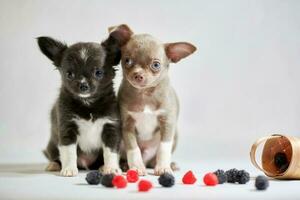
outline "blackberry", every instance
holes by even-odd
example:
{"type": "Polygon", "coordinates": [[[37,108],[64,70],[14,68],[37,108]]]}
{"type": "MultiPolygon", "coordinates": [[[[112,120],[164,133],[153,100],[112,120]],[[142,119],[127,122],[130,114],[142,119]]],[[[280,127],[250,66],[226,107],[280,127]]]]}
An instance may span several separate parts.
{"type": "Polygon", "coordinates": [[[232,168],[234,169],[227,170],[225,173],[227,177],[227,182],[229,183],[233,183],[237,182],[237,175],[239,170],[236,169],[236,168],[232,168]]]}
{"type": "Polygon", "coordinates": [[[275,154],[274,159],[275,166],[278,168],[281,173],[285,171],[287,170],[285,169],[287,169],[289,165],[288,160],[286,154],[282,152],[279,152],[275,154]]]}
{"type": "Polygon", "coordinates": [[[218,180],[219,185],[220,184],[224,184],[223,183],[227,182],[227,176],[225,172],[223,171],[225,170],[222,170],[219,169],[213,173],[217,176],[218,180]]]}
{"type": "Polygon", "coordinates": [[[174,185],[175,181],[175,179],[173,175],[169,173],[165,173],[161,175],[160,176],[158,179],[159,184],[163,186],[164,187],[172,187],[174,185]]]}
{"type": "Polygon", "coordinates": [[[234,168],[235,169],[231,169],[227,171],[225,172],[227,173],[225,173],[227,177],[227,182],[231,183],[235,183],[238,182],[239,184],[243,184],[247,183],[250,179],[250,177],[249,173],[244,170],[238,170],[234,168]]]}
{"type": "Polygon", "coordinates": [[[265,190],[267,189],[269,185],[269,181],[268,181],[267,177],[260,175],[261,176],[257,176],[255,182],[255,186],[257,190],[265,190]]]}
{"type": "Polygon", "coordinates": [[[101,184],[106,187],[113,187],[113,185],[112,181],[115,175],[113,174],[105,174],[107,175],[103,175],[101,179],[101,184]]]}
{"type": "Polygon", "coordinates": [[[98,185],[100,183],[102,175],[99,171],[93,171],[89,172],[86,176],[86,178],[85,178],[88,183],[92,185],[98,185]]]}
{"type": "Polygon", "coordinates": [[[236,182],[238,182],[240,184],[245,184],[250,180],[250,176],[249,173],[244,170],[239,170],[236,177],[236,182]]]}

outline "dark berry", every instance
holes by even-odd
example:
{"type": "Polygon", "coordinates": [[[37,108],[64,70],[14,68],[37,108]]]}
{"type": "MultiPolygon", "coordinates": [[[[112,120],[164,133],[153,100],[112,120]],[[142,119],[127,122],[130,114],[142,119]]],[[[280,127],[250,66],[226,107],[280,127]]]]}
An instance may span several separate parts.
{"type": "Polygon", "coordinates": [[[287,167],[288,169],[289,164],[286,154],[282,152],[279,152],[275,154],[274,159],[275,166],[281,171],[279,172],[283,172],[286,171],[287,167]]]}
{"type": "Polygon", "coordinates": [[[225,172],[223,171],[225,170],[222,170],[219,169],[213,173],[217,176],[218,180],[219,185],[220,184],[224,184],[223,183],[227,182],[227,177],[225,172]]]}
{"type": "Polygon", "coordinates": [[[261,176],[257,176],[255,182],[255,186],[257,190],[265,190],[267,189],[269,185],[269,181],[268,181],[267,177],[260,175],[261,176]]]}
{"type": "Polygon", "coordinates": [[[231,169],[225,172],[225,173],[227,177],[227,182],[229,183],[233,183],[237,182],[237,175],[239,170],[238,170],[234,168],[232,169],[231,169]]]}
{"type": "Polygon", "coordinates": [[[89,184],[94,185],[98,185],[100,183],[102,175],[99,171],[93,171],[89,172],[86,176],[86,180],[89,184]]]}
{"type": "Polygon", "coordinates": [[[244,170],[239,170],[236,177],[236,182],[238,182],[240,184],[246,184],[250,179],[250,174],[244,170]]]}
{"type": "Polygon", "coordinates": [[[235,169],[231,169],[227,171],[226,170],[227,182],[232,183],[236,183],[236,182],[240,184],[244,184],[248,182],[250,180],[250,176],[249,173],[244,170],[238,170],[234,168],[235,169]]]}
{"type": "Polygon", "coordinates": [[[112,182],[113,179],[115,175],[113,174],[105,174],[107,175],[103,175],[101,179],[101,184],[106,187],[112,187],[114,186],[112,182]]]}
{"type": "Polygon", "coordinates": [[[160,176],[158,180],[159,184],[163,186],[164,187],[171,187],[173,186],[175,182],[175,177],[171,174],[169,173],[165,173],[161,175],[160,176]]]}

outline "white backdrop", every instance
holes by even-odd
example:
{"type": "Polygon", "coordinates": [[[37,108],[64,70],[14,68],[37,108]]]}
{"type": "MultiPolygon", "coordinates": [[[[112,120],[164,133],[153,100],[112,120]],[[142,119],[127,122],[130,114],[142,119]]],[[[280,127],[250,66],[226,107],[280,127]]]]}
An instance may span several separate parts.
{"type": "Polygon", "coordinates": [[[300,136],[300,25],[300,1],[223,0],[215,1],[173,1],[108,0],[104,1],[64,0],[46,1],[0,0],[0,154],[0,162],[23,162],[42,159],[41,149],[45,147],[49,136],[49,111],[57,96],[60,83],[59,75],[49,60],[39,52],[35,38],[42,35],[48,35],[65,41],[69,44],[80,41],[100,41],[107,37],[107,27],[123,23],[127,23],[136,33],[149,33],[166,42],[189,41],[198,47],[198,51],[178,64],[171,65],[170,76],[181,102],[181,110],[179,126],[180,136],[176,157],[180,159],[200,160],[207,158],[223,159],[234,158],[247,159],[250,146],[255,139],[272,132],[280,132],[300,136]]]}

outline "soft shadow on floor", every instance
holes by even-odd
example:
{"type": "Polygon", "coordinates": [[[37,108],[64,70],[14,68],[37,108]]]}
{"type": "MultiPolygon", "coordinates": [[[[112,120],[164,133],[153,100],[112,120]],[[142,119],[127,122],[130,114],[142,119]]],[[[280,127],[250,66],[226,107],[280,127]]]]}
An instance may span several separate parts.
{"type": "Polygon", "coordinates": [[[13,177],[30,175],[41,174],[51,174],[55,175],[59,173],[57,172],[49,172],[45,171],[46,163],[16,163],[18,164],[13,163],[10,163],[6,164],[0,164],[0,173],[2,177],[4,176],[8,177],[15,176],[13,177]]]}

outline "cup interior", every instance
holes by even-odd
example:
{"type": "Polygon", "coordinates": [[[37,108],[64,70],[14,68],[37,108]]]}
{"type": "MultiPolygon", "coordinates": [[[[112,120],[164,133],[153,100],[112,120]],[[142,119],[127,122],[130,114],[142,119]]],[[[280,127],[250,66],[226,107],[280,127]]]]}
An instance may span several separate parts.
{"type": "Polygon", "coordinates": [[[289,139],[284,136],[280,136],[272,138],[271,138],[266,141],[262,152],[262,165],[263,169],[267,171],[270,176],[276,176],[284,174],[287,170],[291,162],[293,152],[292,151],[292,146],[289,140],[289,139]]]}

